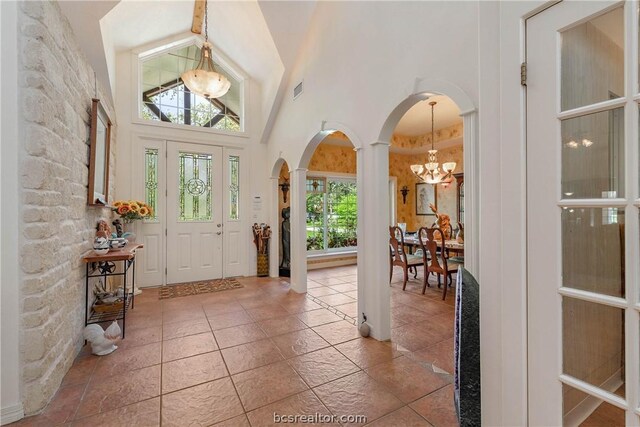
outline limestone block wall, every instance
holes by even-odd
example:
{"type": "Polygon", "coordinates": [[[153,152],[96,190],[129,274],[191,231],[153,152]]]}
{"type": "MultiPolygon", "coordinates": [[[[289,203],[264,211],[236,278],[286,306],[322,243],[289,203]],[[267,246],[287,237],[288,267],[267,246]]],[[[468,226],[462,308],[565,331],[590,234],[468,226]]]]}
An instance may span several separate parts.
{"type": "MultiPolygon", "coordinates": [[[[91,249],[96,222],[111,213],[106,209],[90,208],[86,206],[88,175],[90,110],[92,97],[101,98],[114,124],[115,117],[106,95],[95,82],[94,72],[79,49],[73,32],[57,3],[46,1],[28,1],[20,3],[19,20],[19,68],[21,75],[18,104],[21,109],[22,133],[19,142],[21,153],[21,238],[19,250],[21,273],[21,357],[24,410],[26,414],[32,414],[43,408],[55,393],[82,344],[81,334],[84,324],[84,266],[79,259],[91,249]]],[[[110,158],[112,175],[115,168],[115,140],[112,140],[110,158]]]]}

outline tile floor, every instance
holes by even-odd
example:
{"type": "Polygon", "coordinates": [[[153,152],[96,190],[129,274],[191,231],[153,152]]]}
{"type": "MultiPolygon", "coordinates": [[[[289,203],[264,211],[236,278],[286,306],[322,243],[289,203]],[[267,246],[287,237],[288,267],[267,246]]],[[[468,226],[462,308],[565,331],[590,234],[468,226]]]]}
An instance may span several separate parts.
{"type": "Polygon", "coordinates": [[[357,316],[356,266],[309,271],[309,296],[292,293],[286,280],[263,278],[241,278],[244,288],[202,295],[164,300],[158,300],[157,289],[145,289],[127,318],[126,338],[115,353],[104,357],[91,356],[87,345],[80,353],[53,400],[41,414],[22,420],[14,425],[133,426],[184,426],[188,425],[263,426],[274,424],[274,414],[364,415],[371,426],[456,426],[452,397],[453,311],[454,291],[442,302],[440,292],[434,284],[423,297],[420,278],[410,281],[405,292],[401,291],[401,275],[394,276],[392,287],[392,342],[383,342],[359,337],[351,319],[357,316]]]}

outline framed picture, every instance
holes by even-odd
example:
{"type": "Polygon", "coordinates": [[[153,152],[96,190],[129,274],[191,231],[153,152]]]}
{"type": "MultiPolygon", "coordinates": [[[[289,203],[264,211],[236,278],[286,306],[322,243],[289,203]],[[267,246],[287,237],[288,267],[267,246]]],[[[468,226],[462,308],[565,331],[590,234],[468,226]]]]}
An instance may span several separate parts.
{"type": "Polygon", "coordinates": [[[104,108],[101,104],[99,99],[93,99],[92,103],[90,131],[90,153],[89,166],[88,197],[87,201],[89,205],[99,206],[107,205],[108,201],[109,175],[109,163],[111,128],[112,124],[104,108]]]}
{"type": "Polygon", "coordinates": [[[430,184],[424,183],[416,183],[416,215],[435,215],[435,213],[430,209],[429,205],[432,204],[437,208],[437,185],[430,184]]]}

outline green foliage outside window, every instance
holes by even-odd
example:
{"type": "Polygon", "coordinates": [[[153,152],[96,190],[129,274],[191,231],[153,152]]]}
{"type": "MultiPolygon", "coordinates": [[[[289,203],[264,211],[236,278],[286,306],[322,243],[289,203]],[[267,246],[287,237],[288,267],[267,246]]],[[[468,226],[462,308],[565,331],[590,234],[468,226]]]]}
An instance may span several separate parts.
{"type": "Polygon", "coordinates": [[[307,250],[323,250],[353,247],[357,246],[357,193],[355,180],[334,180],[328,179],[326,193],[307,193],[307,250]]]}

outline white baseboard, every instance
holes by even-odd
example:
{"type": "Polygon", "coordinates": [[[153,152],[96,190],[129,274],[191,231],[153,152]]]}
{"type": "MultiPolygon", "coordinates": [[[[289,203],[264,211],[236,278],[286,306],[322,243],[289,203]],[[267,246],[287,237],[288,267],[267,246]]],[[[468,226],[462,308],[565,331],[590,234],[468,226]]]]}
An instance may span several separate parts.
{"type": "Polygon", "coordinates": [[[328,259],[320,262],[314,263],[308,263],[307,267],[308,271],[325,268],[352,265],[356,265],[358,260],[354,257],[350,259],[342,259],[334,260],[328,259]]]}
{"type": "Polygon", "coordinates": [[[22,404],[19,404],[3,408],[0,411],[0,425],[4,425],[12,423],[18,421],[24,417],[24,410],[22,404]]]}
{"type": "MultiPolygon", "coordinates": [[[[602,402],[603,401],[593,396],[588,396],[566,415],[563,417],[563,424],[566,426],[579,426],[595,411],[602,402]]],[[[603,383],[600,387],[604,390],[613,393],[623,384],[623,380],[621,378],[621,370],[619,369],[618,371],[603,383]]]]}

